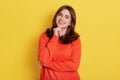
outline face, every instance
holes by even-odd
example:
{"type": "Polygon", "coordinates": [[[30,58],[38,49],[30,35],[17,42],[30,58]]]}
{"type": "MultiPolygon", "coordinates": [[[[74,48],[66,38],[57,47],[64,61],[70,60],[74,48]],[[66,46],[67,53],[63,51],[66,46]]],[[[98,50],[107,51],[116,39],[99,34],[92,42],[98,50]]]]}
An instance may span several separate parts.
{"type": "Polygon", "coordinates": [[[56,17],[56,23],[58,27],[63,28],[67,28],[71,23],[71,17],[70,12],[66,9],[64,9],[58,13],[56,17]]]}

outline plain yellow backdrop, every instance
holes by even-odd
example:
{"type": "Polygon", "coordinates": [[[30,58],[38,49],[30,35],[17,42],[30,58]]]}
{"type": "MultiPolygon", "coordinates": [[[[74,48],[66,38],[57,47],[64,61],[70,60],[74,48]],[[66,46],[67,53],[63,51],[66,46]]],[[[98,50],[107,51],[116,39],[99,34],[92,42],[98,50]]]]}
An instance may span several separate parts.
{"type": "Polygon", "coordinates": [[[81,63],[79,69],[79,73],[81,77],[81,80],[120,80],[120,4],[119,6],[120,2],[119,0],[50,0],[52,1],[46,0],[1,0],[0,3],[0,80],[39,80],[40,69],[37,60],[37,52],[39,36],[46,28],[51,27],[52,19],[57,9],[61,6],[65,4],[71,5],[75,10],[77,15],[77,18],[76,31],[81,35],[82,49],[81,63]]]}

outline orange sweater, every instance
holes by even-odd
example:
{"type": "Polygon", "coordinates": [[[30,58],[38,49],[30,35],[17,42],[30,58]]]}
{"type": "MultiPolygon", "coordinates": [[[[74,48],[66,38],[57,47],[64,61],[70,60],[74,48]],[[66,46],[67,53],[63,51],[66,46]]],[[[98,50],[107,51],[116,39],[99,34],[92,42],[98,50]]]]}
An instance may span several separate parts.
{"type": "Polygon", "coordinates": [[[41,71],[40,80],[80,80],[79,74],[78,74],[77,70],[79,66],[80,62],[81,51],[81,47],[80,38],[79,38],[73,42],[68,44],[64,44],[60,43],[59,39],[55,34],[50,40],[47,36],[46,33],[42,33],[39,40],[38,54],[38,58],[41,64],[43,65],[41,71]]]}

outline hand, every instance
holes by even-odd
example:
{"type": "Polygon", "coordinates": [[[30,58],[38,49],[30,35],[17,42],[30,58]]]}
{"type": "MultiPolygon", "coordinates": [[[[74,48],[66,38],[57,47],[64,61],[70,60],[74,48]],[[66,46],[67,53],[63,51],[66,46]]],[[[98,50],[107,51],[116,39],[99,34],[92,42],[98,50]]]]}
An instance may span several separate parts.
{"type": "Polygon", "coordinates": [[[64,28],[61,29],[63,30],[59,31],[59,35],[60,37],[65,35],[67,30],[67,28],[62,29],[64,28]]]}
{"type": "Polygon", "coordinates": [[[58,27],[57,27],[53,29],[55,35],[60,36],[60,33],[62,29],[58,27]]]}
{"type": "Polygon", "coordinates": [[[56,27],[58,28],[54,28],[54,34],[60,37],[65,35],[66,34],[67,28],[62,28],[56,27]]]}
{"type": "Polygon", "coordinates": [[[42,64],[39,60],[38,63],[39,61],[39,66],[38,64],[39,68],[42,68],[43,65],[45,68],[46,64],[42,64]]]}

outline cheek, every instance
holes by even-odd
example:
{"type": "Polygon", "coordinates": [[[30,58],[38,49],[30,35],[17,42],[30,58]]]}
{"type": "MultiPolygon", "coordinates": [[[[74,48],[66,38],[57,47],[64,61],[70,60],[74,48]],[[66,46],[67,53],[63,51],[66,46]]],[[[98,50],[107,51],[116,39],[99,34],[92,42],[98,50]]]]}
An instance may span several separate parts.
{"type": "Polygon", "coordinates": [[[71,20],[67,20],[67,23],[70,24],[71,22],[71,20]]]}
{"type": "Polygon", "coordinates": [[[58,17],[56,17],[55,21],[56,19],[56,23],[58,21],[58,17]]]}
{"type": "Polygon", "coordinates": [[[56,18],[56,20],[57,22],[60,18],[58,15],[56,18]]]}

